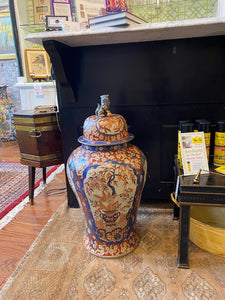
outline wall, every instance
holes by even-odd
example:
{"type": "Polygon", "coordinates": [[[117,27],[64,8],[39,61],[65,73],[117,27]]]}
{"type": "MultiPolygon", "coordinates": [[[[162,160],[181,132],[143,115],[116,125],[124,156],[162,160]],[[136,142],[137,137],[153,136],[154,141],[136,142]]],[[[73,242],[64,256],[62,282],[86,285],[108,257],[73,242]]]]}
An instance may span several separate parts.
{"type": "Polygon", "coordinates": [[[215,17],[218,13],[218,3],[220,12],[222,8],[222,1],[214,0],[160,0],[128,0],[128,6],[132,11],[132,13],[136,15],[150,23],[164,22],[169,21],[176,21],[189,19],[211,17],[215,17]]]}

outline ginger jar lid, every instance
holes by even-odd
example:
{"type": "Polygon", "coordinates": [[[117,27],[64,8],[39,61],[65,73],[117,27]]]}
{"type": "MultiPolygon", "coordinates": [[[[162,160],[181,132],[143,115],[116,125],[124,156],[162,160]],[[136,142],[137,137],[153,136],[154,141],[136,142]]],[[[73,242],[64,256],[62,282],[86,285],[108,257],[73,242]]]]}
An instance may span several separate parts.
{"type": "Polygon", "coordinates": [[[123,116],[116,114],[112,114],[109,109],[110,105],[109,96],[107,95],[101,95],[101,106],[99,103],[94,116],[92,115],[86,119],[83,126],[83,136],[79,137],[78,141],[84,145],[97,146],[117,145],[129,142],[133,140],[134,136],[128,132],[127,123],[123,116]]]}

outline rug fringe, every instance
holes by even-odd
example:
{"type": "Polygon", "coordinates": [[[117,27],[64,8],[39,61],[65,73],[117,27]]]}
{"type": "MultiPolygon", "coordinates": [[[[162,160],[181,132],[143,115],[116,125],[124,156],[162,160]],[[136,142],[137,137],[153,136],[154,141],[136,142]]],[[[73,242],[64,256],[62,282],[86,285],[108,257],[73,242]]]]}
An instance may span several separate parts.
{"type": "MultiPolygon", "coordinates": [[[[26,205],[29,201],[29,196],[28,196],[23,200],[9,212],[0,220],[0,230],[4,228],[7,224],[11,222],[11,221],[26,205]]],[[[48,176],[46,180],[46,184],[40,183],[39,187],[37,187],[34,191],[34,198],[41,193],[54,178],[55,176],[56,175],[62,172],[64,168],[64,164],[62,164],[52,173],[48,176]]]]}

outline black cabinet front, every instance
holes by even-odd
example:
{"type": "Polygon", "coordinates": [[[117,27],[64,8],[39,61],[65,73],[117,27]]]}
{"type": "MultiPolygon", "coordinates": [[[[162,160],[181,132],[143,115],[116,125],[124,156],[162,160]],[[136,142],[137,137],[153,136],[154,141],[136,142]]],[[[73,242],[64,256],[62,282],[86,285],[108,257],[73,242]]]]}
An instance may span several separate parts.
{"type": "MultiPolygon", "coordinates": [[[[173,189],[174,174],[173,173],[174,155],[177,151],[177,125],[179,120],[190,119],[192,120],[206,118],[214,124],[216,120],[225,119],[224,109],[225,105],[225,40],[224,36],[186,39],[162,41],[78,47],[70,47],[55,41],[44,41],[44,46],[50,56],[57,83],[57,86],[64,154],[65,162],[74,148],[78,146],[77,138],[82,134],[82,127],[84,120],[94,112],[102,94],[109,94],[111,102],[111,112],[123,115],[126,119],[129,127],[129,131],[135,135],[134,143],[145,153],[148,163],[148,172],[147,179],[143,194],[142,201],[164,200],[171,201],[169,196],[173,189]]],[[[68,200],[71,207],[78,206],[75,197],[68,185],[68,200]]]]}

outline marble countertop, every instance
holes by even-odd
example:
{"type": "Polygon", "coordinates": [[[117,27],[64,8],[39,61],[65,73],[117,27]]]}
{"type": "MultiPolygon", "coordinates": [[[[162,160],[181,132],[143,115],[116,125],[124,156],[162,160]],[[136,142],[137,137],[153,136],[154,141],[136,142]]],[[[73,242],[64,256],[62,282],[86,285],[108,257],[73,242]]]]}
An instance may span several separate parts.
{"type": "Polygon", "coordinates": [[[25,40],[38,44],[42,44],[43,41],[50,40],[55,40],[72,47],[96,45],[112,44],[136,42],[152,41],[187,38],[203,37],[210,36],[225,35],[225,17],[217,17],[213,18],[208,18],[178,21],[165,22],[161,23],[152,23],[142,24],[135,26],[131,26],[127,28],[112,27],[108,27],[97,29],[87,29],[79,31],[73,30],[69,31],[52,31],[28,34],[25,38],[25,40]]]}

